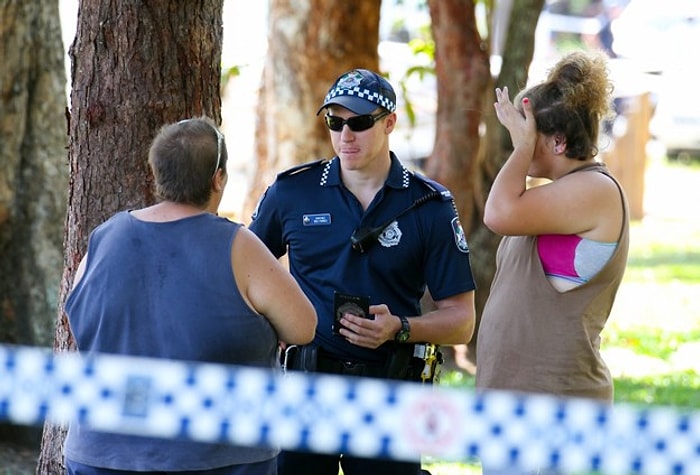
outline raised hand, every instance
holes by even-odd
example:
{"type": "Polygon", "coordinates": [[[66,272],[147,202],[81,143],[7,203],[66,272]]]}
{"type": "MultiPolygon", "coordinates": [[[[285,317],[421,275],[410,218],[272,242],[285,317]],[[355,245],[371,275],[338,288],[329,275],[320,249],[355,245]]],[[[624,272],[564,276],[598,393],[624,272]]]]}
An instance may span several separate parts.
{"type": "Polygon", "coordinates": [[[495,111],[500,122],[509,131],[514,149],[520,145],[534,146],[537,138],[536,127],[536,123],[528,97],[523,98],[522,103],[522,109],[518,109],[510,100],[509,96],[508,87],[501,89],[496,87],[495,91],[497,100],[494,104],[495,111]]]}

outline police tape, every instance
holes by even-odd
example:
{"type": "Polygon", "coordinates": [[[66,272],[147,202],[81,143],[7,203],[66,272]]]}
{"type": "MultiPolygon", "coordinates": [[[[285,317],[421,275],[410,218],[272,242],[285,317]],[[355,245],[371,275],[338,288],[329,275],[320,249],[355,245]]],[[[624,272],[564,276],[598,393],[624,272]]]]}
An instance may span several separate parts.
{"type": "Polygon", "coordinates": [[[544,466],[580,473],[700,474],[700,414],[661,407],[608,406],[588,400],[494,392],[480,394],[461,389],[371,379],[297,373],[282,374],[265,369],[109,355],[84,356],[68,352],[55,354],[46,348],[0,345],[0,419],[21,425],[38,425],[46,421],[64,425],[77,420],[101,431],[244,445],[271,445],[286,449],[416,461],[420,454],[446,461],[479,460],[486,466],[526,470],[544,466]]]}

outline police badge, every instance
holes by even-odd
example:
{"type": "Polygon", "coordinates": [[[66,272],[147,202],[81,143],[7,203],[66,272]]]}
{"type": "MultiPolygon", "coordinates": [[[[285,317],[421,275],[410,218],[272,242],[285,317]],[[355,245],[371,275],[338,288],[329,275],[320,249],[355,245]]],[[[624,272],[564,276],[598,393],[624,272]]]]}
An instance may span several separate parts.
{"type": "Polygon", "coordinates": [[[398,226],[398,221],[394,221],[386,227],[378,237],[379,243],[384,247],[392,247],[398,245],[402,236],[402,233],[398,226]]]}
{"type": "Polygon", "coordinates": [[[464,253],[469,253],[468,243],[460,221],[458,217],[452,218],[451,224],[453,231],[455,242],[459,250],[464,253]]]}

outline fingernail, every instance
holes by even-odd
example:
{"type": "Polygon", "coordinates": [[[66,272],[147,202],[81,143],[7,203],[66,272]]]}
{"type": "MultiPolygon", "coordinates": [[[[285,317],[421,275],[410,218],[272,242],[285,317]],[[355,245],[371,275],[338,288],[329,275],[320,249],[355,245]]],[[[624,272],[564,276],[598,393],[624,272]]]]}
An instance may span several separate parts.
{"type": "Polygon", "coordinates": [[[523,99],[523,103],[525,104],[529,104],[529,97],[528,99],[527,97],[523,99]]]}

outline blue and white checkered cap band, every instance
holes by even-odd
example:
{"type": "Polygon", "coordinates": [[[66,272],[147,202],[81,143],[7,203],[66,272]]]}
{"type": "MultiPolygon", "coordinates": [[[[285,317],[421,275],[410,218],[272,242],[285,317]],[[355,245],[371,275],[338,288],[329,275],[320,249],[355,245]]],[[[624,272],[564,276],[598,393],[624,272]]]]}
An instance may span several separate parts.
{"type": "Polygon", "coordinates": [[[349,88],[337,86],[329,91],[324,100],[324,104],[327,104],[339,96],[349,96],[367,100],[392,112],[396,111],[396,103],[389,98],[377,92],[374,92],[361,86],[357,86],[349,88]]]}
{"type": "Polygon", "coordinates": [[[593,401],[496,392],[477,394],[460,389],[452,389],[401,382],[296,373],[281,374],[261,369],[106,355],[83,358],[74,352],[55,355],[48,349],[0,345],[0,418],[17,424],[36,425],[48,420],[62,424],[77,420],[103,431],[173,438],[182,437],[200,441],[222,441],[243,445],[266,445],[323,453],[345,453],[367,457],[384,457],[399,460],[416,460],[420,453],[444,460],[466,460],[477,457],[490,467],[525,470],[546,466],[571,472],[614,474],[639,473],[653,475],[680,474],[700,474],[700,414],[659,407],[607,406],[593,401]]]}

